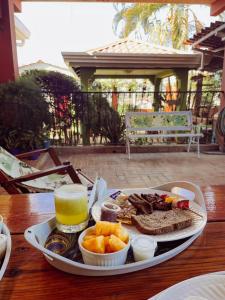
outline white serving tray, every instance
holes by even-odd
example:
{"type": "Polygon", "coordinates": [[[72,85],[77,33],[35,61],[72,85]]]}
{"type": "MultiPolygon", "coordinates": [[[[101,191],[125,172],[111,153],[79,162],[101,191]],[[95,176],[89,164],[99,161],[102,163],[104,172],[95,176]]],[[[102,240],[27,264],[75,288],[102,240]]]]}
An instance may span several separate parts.
{"type": "Polygon", "coordinates": [[[11,253],[11,237],[10,232],[7,226],[3,223],[1,233],[5,234],[6,236],[7,234],[7,245],[4,259],[2,264],[0,268],[0,280],[2,279],[7,267],[11,253]]]}
{"type": "MultiPolygon", "coordinates": [[[[150,267],[154,266],[172,258],[180,253],[193,243],[193,241],[200,235],[204,228],[200,230],[187,240],[183,243],[177,247],[167,252],[153,258],[147,260],[126,264],[121,266],[109,267],[103,267],[86,265],[81,263],[70,260],[52,252],[43,247],[48,236],[52,231],[55,227],[55,217],[45,222],[30,227],[25,231],[24,235],[27,242],[34,246],[38,250],[42,252],[49,263],[56,268],[66,272],[78,275],[93,276],[104,276],[121,274],[128,273],[144,269],[150,267]]],[[[156,189],[170,192],[172,187],[179,187],[183,188],[188,189],[194,192],[196,197],[195,200],[205,211],[205,205],[203,196],[201,191],[198,186],[188,182],[172,182],[164,185],[158,186],[151,189],[156,189]]]]}

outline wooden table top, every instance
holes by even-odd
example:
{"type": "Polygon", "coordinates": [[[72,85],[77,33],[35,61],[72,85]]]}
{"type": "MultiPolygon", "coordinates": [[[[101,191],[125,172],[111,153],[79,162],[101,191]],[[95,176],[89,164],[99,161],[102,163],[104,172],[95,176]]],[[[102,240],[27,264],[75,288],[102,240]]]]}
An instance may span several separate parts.
{"type": "Polygon", "coordinates": [[[157,266],[133,273],[115,276],[103,277],[90,277],[73,275],[62,272],[50,266],[41,254],[24,240],[23,233],[26,228],[32,225],[43,221],[51,217],[54,213],[53,194],[5,195],[0,197],[0,214],[2,214],[6,223],[11,231],[13,244],[12,253],[8,267],[3,279],[0,284],[0,300],[57,299],[107,299],[146,299],[152,296],[166,288],[180,281],[199,275],[211,272],[221,271],[225,270],[225,185],[223,186],[210,186],[202,189],[205,197],[208,214],[208,223],[202,235],[187,249],[176,257],[157,266]]]}

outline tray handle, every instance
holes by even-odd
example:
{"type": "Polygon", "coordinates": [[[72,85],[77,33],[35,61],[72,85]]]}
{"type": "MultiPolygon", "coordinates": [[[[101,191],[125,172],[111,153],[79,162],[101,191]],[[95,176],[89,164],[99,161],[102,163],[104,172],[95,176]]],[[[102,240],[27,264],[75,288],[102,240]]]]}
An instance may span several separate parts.
{"type": "Polygon", "coordinates": [[[54,261],[54,258],[49,255],[45,253],[43,253],[47,260],[48,260],[52,262],[54,261]]]}
{"type": "Polygon", "coordinates": [[[33,232],[32,228],[29,228],[25,230],[24,235],[25,239],[33,246],[36,248],[38,248],[40,250],[42,249],[41,245],[40,245],[38,237],[36,236],[34,230],[33,232]]]}
{"type": "Polygon", "coordinates": [[[43,250],[43,246],[41,246],[37,237],[35,234],[35,232],[31,229],[33,228],[29,228],[25,230],[24,236],[27,241],[34,247],[37,248],[41,251],[42,251],[46,258],[52,262],[54,261],[54,258],[48,254],[44,253],[43,250]]]}

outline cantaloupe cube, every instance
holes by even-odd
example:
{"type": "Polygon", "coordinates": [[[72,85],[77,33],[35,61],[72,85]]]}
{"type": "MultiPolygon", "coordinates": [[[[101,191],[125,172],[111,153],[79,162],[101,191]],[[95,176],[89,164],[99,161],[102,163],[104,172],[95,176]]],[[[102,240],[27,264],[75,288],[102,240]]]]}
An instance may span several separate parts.
{"type": "Polygon", "coordinates": [[[118,237],[119,239],[125,243],[127,243],[129,239],[128,231],[126,230],[127,229],[121,226],[120,228],[115,231],[114,235],[118,237]]]}
{"type": "Polygon", "coordinates": [[[97,253],[105,253],[105,247],[104,236],[97,236],[97,237],[85,240],[82,244],[84,248],[88,250],[89,251],[97,253]]]}
{"type": "Polygon", "coordinates": [[[87,235],[96,235],[95,228],[96,227],[92,227],[88,229],[87,235]]]}
{"type": "Polygon", "coordinates": [[[115,235],[111,235],[109,239],[109,243],[111,251],[114,252],[118,251],[126,247],[126,244],[122,241],[116,236],[115,235]]]}
{"type": "Polygon", "coordinates": [[[84,241],[90,239],[98,237],[97,236],[93,234],[89,235],[89,234],[85,236],[84,237],[83,239],[84,241]]]}
{"type": "Polygon", "coordinates": [[[121,223],[115,223],[104,221],[97,221],[95,227],[95,231],[97,236],[102,235],[106,236],[110,236],[110,235],[115,233],[115,232],[121,228],[121,223]]]}
{"type": "Polygon", "coordinates": [[[109,242],[110,236],[106,236],[105,238],[104,236],[105,248],[105,253],[111,253],[112,252],[110,247],[109,242]]]}

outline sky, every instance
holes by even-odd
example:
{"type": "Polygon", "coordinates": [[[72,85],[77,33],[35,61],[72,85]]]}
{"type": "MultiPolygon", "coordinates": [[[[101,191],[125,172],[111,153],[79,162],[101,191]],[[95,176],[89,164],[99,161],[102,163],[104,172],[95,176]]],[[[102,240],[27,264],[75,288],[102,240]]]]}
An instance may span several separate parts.
{"type": "MultiPolygon", "coordinates": [[[[22,13],[16,14],[18,18],[22,21],[32,34],[23,47],[18,47],[17,49],[19,66],[35,62],[40,59],[46,62],[60,66],[65,67],[61,52],[64,51],[69,51],[73,52],[84,51],[94,48],[103,46],[118,39],[114,33],[112,28],[113,18],[116,12],[112,3],[44,3],[39,2],[35,3],[22,3],[22,13]]],[[[208,7],[202,6],[192,6],[200,19],[207,26],[211,20],[208,7]]]]}

